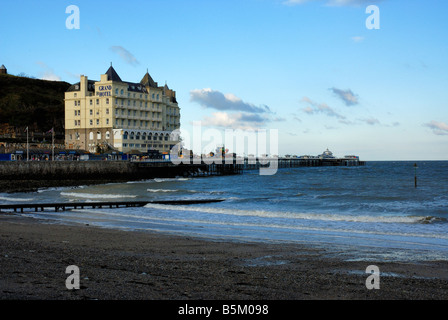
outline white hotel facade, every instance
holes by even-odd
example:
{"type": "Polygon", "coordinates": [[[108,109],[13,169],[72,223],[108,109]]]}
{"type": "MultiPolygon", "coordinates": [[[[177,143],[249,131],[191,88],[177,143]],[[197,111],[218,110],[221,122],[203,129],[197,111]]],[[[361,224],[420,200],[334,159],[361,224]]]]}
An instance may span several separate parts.
{"type": "Polygon", "coordinates": [[[180,128],[180,109],[176,100],[176,93],[167,86],[158,86],[147,72],[141,81],[137,83],[122,81],[112,66],[101,77],[100,81],[89,80],[86,76],[81,75],[80,82],[71,86],[65,94],[65,148],[84,150],[94,153],[100,150],[106,150],[127,153],[137,152],[145,153],[151,150],[157,150],[161,153],[167,153],[178,143],[178,139],[170,136],[172,131],[180,128]]]}

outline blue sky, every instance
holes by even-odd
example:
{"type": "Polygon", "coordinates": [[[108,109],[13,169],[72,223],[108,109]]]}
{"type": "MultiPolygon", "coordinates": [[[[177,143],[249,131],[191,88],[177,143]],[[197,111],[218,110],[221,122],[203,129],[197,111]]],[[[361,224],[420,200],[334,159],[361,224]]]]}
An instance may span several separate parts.
{"type": "Polygon", "coordinates": [[[231,129],[279,129],[279,154],[317,155],[328,147],[335,155],[356,154],[365,160],[448,160],[448,23],[446,16],[448,5],[447,1],[387,0],[217,0],[65,1],[8,0],[2,2],[0,61],[12,75],[22,73],[39,78],[77,83],[81,73],[97,81],[112,63],[122,80],[139,82],[147,69],[156,82],[176,90],[182,116],[181,123],[182,129],[191,132],[193,121],[201,121],[204,128],[231,129]],[[66,29],[66,7],[76,4],[80,11],[80,29],[66,29]],[[367,6],[374,4],[380,9],[379,29],[366,29],[367,6]]]}

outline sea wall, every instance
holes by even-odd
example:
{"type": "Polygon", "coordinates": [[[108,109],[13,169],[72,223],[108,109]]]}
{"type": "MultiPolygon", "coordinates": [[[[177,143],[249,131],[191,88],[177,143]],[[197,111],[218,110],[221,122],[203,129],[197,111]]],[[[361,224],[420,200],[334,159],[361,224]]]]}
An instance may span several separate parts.
{"type": "Polygon", "coordinates": [[[145,163],[122,161],[25,161],[16,161],[14,162],[0,162],[0,192],[34,191],[38,188],[64,186],[75,186],[85,184],[93,184],[115,182],[133,181],[156,178],[165,178],[194,175],[199,169],[206,170],[202,166],[186,165],[175,165],[171,163],[145,163]]]}
{"type": "Polygon", "coordinates": [[[167,177],[188,175],[188,173],[195,170],[195,167],[182,165],[176,166],[170,163],[159,164],[155,163],[149,165],[136,162],[116,161],[43,161],[39,162],[31,161],[18,161],[14,162],[4,162],[0,163],[0,180],[37,180],[41,179],[56,180],[94,180],[98,179],[113,180],[124,180],[147,179],[158,177],[167,177]]]}

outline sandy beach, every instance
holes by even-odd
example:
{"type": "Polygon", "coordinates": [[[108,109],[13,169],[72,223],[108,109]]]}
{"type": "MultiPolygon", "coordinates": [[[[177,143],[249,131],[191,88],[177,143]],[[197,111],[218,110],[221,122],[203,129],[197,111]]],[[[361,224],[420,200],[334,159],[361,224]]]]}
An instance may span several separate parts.
{"type": "Polygon", "coordinates": [[[144,232],[122,231],[98,228],[86,225],[64,225],[50,224],[31,218],[16,215],[2,214],[0,218],[0,299],[5,300],[232,300],[416,300],[424,299],[439,300],[448,299],[448,263],[444,261],[405,263],[398,263],[379,261],[346,261],[325,256],[325,251],[298,245],[222,242],[144,232]],[[380,268],[380,289],[367,290],[365,268],[373,263],[380,268]],[[80,272],[80,290],[68,290],[64,284],[68,276],[65,272],[69,265],[78,265],[80,272]]]}

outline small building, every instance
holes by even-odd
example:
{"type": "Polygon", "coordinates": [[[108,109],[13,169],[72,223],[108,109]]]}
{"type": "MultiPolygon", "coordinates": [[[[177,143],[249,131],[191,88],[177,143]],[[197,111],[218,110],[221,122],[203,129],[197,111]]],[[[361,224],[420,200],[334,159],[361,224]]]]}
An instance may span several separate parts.
{"type": "Polygon", "coordinates": [[[3,65],[1,65],[0,70],[0,74],[7,74],[7,70],[5,66],[3,65]]]}

